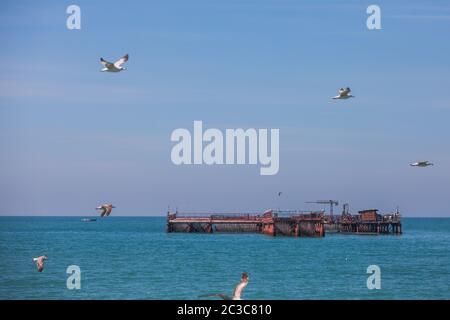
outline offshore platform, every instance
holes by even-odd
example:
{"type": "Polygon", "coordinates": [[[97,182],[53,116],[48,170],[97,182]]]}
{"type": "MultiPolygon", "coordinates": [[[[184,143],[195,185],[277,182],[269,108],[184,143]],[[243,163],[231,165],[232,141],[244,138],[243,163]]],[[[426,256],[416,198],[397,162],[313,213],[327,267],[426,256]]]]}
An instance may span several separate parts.
{"type": "Polygon", "coordinates": [[[361,234],[391,234],[398,235],[402,234],[401,216],[398,212],[384,215],[379,214],[377,209],[359,211],[357,215],[353,215],[348,212],[349,205],[344,203],[342,214],[337,216],[333,214],[333,206],[338,205],[338,201],[330,200],[313,202],[330,204],[331,208],[328,215],[323,211],[274,210],[270,209],[262,213],[202,212],[167,212],[167,222],[166,231],[170,233],[174,232],[197,233],[257,233],[274,236],[311,237],[324,237],[326,232],[361,234]]]}

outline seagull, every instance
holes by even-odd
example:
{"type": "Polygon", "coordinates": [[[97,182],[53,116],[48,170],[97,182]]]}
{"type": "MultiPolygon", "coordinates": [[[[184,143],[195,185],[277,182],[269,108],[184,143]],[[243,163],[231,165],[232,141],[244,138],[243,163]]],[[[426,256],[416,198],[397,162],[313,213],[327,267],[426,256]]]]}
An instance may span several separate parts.
{"type": "Polygon", "coordinates": [[[45,255],[34,258],[33,257],[33,261],[37,263],[36,264],[38,272],[42,272],[44,268],[44,261],[48,259],[49,258],[45,255]]]}
{"type": "Polygon", "coordinates": [[[281,196],[282,192],[278,192],[278,196],[281,196]]]}
{"type": "Polygon", "coordinates": [[[113,208],[116,208],[111,204],[104,204],[96,208],[96,210],[102,210],[101,217],[108,216],[109,216],[113,208]]]}
{"type": "Polygon", "coordinates": [[[243,289],[247,286],[248,282],[248,275],[245,271],[242,275],[241,281],[237,284],[234,290],[233,296],[231,297],[227,295],[223,294],[209,294],[198,296],[201,297],[219,297],[224,300],[241,300],[241,296],[243,289]]]}
{"type": "Polygon", "coordinates": [[[423,167],[432,166],[435,164],[428,162],[430,161],[420,161],[410,164],[410,166],[417,167],[423,167]]]}
{"type": "Polygon", "coordinates": [[[339,95],[337,96],[332,97],[332,99],[344,99],[353,98],[354,96],[348,93],[352,92],[350,91],[352,90],[348,87],[344,88],[340,88],[339,93],[339,95]]]}
{"type": "Polygon", "coordinates": [[[129,55],[127,54],[115,62],[113,63],[109,62],[102,58],[100,58],[100,60],[104,67],[104,68],[100,70],[103,72],[119,72],[123,70],[125,70],[127,69],[123,67],[123,64],[128,61],[129,55]]]}

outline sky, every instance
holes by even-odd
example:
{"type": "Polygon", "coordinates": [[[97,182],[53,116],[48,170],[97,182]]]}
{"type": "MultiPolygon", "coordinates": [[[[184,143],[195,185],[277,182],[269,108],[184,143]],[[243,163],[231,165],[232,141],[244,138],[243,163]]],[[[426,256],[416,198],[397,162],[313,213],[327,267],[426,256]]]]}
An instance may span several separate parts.
{"type": "Polygon", "coordinates": [[[313,210],[329,207],[304,202],[328,199],[350,204],[350,212],[376,207],[383,213],[399,209],[404,216],[450,217],[450,125],[450,40],[450,4],[446,1],[214,1],[7,1],[0,1],[0,61],[0,215],[96,215],[95,206],[104,203],[114,203],[116,216],[165,215],[169,206],[184,211],[260,211],[270,208],[313,210]],[[178,127],[192,131],[194,120],[201,120],[205,129],[263,128],[280,130],[280,169],[277,175],[261,176],[256,165],[173,165],[170,156],[172,147],[171,134],[178,127]],[[114,74],[100,72],[99,57],[114,61],[126,53],[130,56],[126,71],[114,74]],[[81,30],[68,30],[66,8],[73,3],[81,7],[81,30]],[[368,30],[366,9],[371,3],[381,7],[381,30],[368,30]],[[337,101],[330,99],[343,86],[350,86],[355,99],[337,101]],[[436,165],[428,168],[411,168],[408,163],[428,159],[436,165]]]}

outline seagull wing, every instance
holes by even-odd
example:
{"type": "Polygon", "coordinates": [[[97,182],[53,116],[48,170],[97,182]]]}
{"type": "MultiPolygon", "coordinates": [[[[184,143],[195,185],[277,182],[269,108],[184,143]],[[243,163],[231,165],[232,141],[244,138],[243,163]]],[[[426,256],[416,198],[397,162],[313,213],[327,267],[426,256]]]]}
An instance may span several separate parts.
{"type": "Polygon", "coordinates": [[[238,285],[236,285],[233,295],[233,300],[239,300],[241,299],[241,295],[244,289],[247,285],[249,283],[241,281],[238,285]]]}
{"type": "Polygon", "coordinates": [[[44,268],[44,259],[42,257],[38,257],[40,258],[37,258],[36,263],[38,271],[38,272],[42,272],[44,268]]]}
{"type": "Polygon", "coordinates": [[[350,91],[350,88],[341,88],[339,91],[339,96],[342,97],[347,96],[350,91]]]}
{"type": "Polygon", "coordinates": [[[112,206],[108,206],[105,210],[106,216],[109,216],[112,210],[112,206]]]}
{"type": "Polygon", "coordinates": [[[100,58],[100,62],[107,68],[109,69],[115,65],[102,58],[100,58]]]}
{"type": "Polygon", "coordinates": [[[102,212],[101,213],[101,217],[104,217],[107,212],[107,207],[106,209],[103,205],[101,208],[102,212]]]}
{"type": "Polygon", "coordinates": [[[121,68],[124,63],[128,61],[129,55],[127,54],[121,58],[114,63],[114,66],[117,68],[121,68]]]}

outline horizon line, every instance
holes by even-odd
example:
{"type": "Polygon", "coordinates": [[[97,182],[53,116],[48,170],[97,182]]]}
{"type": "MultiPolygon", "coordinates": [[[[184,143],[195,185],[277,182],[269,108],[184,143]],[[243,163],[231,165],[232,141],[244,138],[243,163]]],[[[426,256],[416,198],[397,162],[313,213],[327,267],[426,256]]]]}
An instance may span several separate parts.
{"type": "MultiPolygon", "coordinates": [[[[97,218],[104,219],[104,217],[97,216],[77,215],[0,215],[0,218],[5,217],[59,217],[76,217],[93,218],[97,218]]],[[[167,217],[167,214],[163,215],[117,215],[107,217],[109,218],[121,218],[128,217],[132,218],[149,217],[167,217]]],[[[402,218],[450,218],[450,214],[449,216],[403,216],[402,214],[402,218]]]]}

